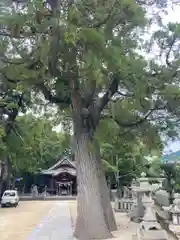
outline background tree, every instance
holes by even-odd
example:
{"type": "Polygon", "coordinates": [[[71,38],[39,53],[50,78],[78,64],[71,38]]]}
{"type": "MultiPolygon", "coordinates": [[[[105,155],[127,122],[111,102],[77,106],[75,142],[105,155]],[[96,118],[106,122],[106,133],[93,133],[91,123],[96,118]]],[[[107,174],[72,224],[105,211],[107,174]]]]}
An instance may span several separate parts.
{"type": "Polygon", "coordinates": [[[16,117],[17,119],[18,114],[26,111],[30,104],[30,95],[28,91],[22,90],[20,84],[13,83],[9,82],[7,78],[2,74],[1,73],[0,88],[0,152],[1,162],[0,185],[0,196],[1,196],[4,189],[9,187],[9,181],[12,163],[11,162],[10,156],[7,147],[7,139],[13,130],[15,125],[16,117]]]}
{"type": "Polygon", "coordinates": [[[54,164],[57,160],[58,156],[62,155],[63,152],[70,147],[70,136],[65,133],[58,133],[52,130],[53,126],[51,121],[45,118],[41,117],[34,117],[31,113],[17,118],[16,122],[15,127],[11,133],[8,137],[7,142],[7,149],[11,156],[12,162],[12,166],[13,170],[16,174],[20,172],[34,172],[41,168],[47,168],[54,164]]]}
{"type": "MultiPolygon", "coordinates": [[[[144,1],[119,0],[111,1],[62,1],[64,2],[47,0],[47,4],[43,1],[35,0],[23,6],[23,11],[19,11],[22,4],[11,14],[4,11],[1,26],[2,43],[9,42],[8,48],[3,45],[4,53],[2,60],[4,64],[1,70],[6,77],[14,82],[20,82],[33,87],[34,91],[40,90],[46,99],[52,103],[57,104],[61,110],[70,108],[73,122],[75,153],[77,164],[78,198],[78,217],[76,223],[75,235],[80,239],[111,238],[111,231],[116,229],[104,174],[100,159],[100,147],[94,137],[101,117],[112,119],[123,128],[131,127],[134,132],[141,128],[141,132],[146,136],[148,132],[152,135],[178,125],[179,115],[179,88],[178,84],[179,70],[179,54],[172,54],[173,45],[177,53],[179,36],[178,26],[174,29],[166,29],[168,35],[157,34],[155,35],[165,62],[147,61],[136,49],[145,50],[140,37],[143,32],[143,28],[147,22],[145,15],[144,1]],[[176,37],[172,44],[169,40],[173,35],[175,29],[176,37]],[[89,214],[90,202],[94,202],[91,214],[89,214]],[[163,41],[166,47],[160,45],[163,41]],[[175,111],[173,106],[177,106],[175,111]]],[[[165,1],[160,4],[164,6],[165,1]]]]}
{"type": "Polygon", "coordinates": [[[180,190],[180,166],[178,163],[176,166],[176,173],[175,186],[175,192],[178,192],[179,194],[180,190]]]}
{"type": "Polygon", "coordinates": [[[114,121],[105,119],[101,121],[96,133],[96,137],[100,143],[101,150],[101,154],[106,172],[111,176],[113,176],[113,181],[115,180],[114,177],[116,177],[117,184],[122,187],[122,186],[130,184],[133,178],[140,176],[140,173],[146,171],[146,166],[149,161],[152,157],[152,155],[161,155],[163,145],[158,135],[148,135],[144,136],[140,131],[132,131],[129,129],[120,128],[114,121]]]}
{"type": "Polygon", "coordinates": [[[23,190],[27,190],[29,182],[33,180],[32,177],[38,176],[38,170],[42,169],[46,169],[57,162],[57,159],[63,154],[70,148],[70,136],[65,133],[58,133],[52,130],[53,126],[53,122],[48,119],[44,117],[36,117],[31,114],[27,114],[17,118],[15,125],[13,129],[9,135],[6,142],[6,147],[10,157],[11,161],[11,179],[10,177],[11,186],[14,186],[16,179],[21,179],[21,188],[24,184],[23,190]]]}
{"type": "Polygon", "coordinates": [[[169,193],[169,200],[170,204],[173,204],[174,198],[174,192],[176,177],[176,165],[171,163],[164,163],[166,164],[161,164],[161,168],[163,172],[165,179],[164,186],[165,190],[169,193]]]}

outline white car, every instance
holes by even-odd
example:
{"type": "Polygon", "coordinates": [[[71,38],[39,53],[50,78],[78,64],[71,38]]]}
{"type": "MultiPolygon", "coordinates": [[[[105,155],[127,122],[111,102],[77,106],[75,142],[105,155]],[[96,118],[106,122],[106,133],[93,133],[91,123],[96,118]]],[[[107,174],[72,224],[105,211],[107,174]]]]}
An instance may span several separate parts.
{"type": "Polygon", "coordinates": [[[3,194],[2,198],[1,199],[1,207],[9,206],[13,206],[15,207],[17,206],[19,202],[19,198],[18,193],[16,190],[6,190],[3,194]]]}

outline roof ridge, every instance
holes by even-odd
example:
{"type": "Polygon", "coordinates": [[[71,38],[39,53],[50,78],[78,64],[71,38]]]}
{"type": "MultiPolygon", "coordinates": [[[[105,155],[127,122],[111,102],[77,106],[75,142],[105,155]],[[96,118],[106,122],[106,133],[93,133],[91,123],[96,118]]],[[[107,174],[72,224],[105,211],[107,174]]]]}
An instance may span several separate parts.
{"type": "Polygon", "coordinates": [[[75,164],[66,156],[63,157],[55,164],[49,168],[48,169],[48,170],[52,170],[58,166],[58,165],[62,164],[63,161],[67,160],[70,164],[71,165],[75,168],[76,168],[75,164]]]}

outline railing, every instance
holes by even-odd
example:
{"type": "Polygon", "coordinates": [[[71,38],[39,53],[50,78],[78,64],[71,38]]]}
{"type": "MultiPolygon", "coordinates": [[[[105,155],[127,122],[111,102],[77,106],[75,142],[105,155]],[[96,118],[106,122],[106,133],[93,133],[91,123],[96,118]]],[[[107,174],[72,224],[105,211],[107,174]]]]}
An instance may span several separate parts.
{"type": "Polygon", "coordinates": [[[133,200],[134,199],[125,199],[121,198],[123,199],[116,199],[115,202],[115,210],[121,212],[128,212],[132,210],[133,200]]]}
{"type": "Polygon", "coordinates": [[[20,195],[20,200],[23,201],[28,201],[43,200],[49,201],[54,200],[76,200],[76,195],[69,195],[65,196],[67,195],[63,196],[53,195],[45,196],[41,195],[35,196],[31,196],[30,194],[28,195],[20,195]]]}

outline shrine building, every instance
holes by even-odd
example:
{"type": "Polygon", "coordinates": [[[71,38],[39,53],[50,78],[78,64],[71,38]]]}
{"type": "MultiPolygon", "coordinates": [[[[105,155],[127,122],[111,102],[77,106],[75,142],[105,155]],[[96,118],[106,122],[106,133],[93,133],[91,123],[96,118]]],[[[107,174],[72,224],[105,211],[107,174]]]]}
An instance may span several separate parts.
{"type": "Polygon", "coordinates": [[[44,170],[41,170],[40,175],[41,181],[46,185],[47,191],[49,194],[56,195],[74,195],[77,193],[76,174],[76,170],[75,161],[72,160],[68,157],[64,156],[55,164],[49,168],[44,170]]]}

